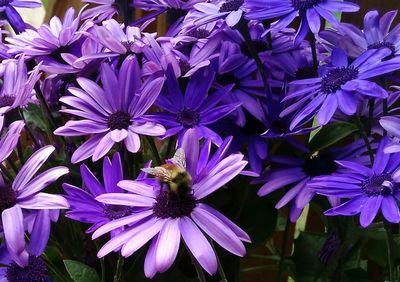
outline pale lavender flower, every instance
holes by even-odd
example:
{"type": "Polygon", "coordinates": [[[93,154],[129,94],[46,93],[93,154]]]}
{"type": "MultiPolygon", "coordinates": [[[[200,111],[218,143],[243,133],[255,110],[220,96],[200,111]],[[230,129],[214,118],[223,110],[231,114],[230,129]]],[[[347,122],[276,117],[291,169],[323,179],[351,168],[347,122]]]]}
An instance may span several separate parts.
{"type": "MultiPolygon", "coordinates": [[[[20,135],[25,125],[26,124],[22,121],[16,121],[12,123],[11,123],[6,134],[1,138],[0,139],[0,163],[4,162],[10,155],[12,153],[16,146],[19,140],[20,135]]],[[[2,122],[0,120],[0,135],[2,131],[3,130],[2,126],[2,122]]]]}

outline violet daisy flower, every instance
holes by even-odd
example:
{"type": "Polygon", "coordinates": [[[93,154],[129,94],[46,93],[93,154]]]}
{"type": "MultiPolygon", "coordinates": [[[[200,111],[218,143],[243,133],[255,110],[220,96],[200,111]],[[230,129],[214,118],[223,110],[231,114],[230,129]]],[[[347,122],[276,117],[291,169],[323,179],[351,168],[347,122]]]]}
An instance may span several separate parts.
{"type": "Polygon", "coordinates": [[[328,123],[338,108],[345,114],[350,116],[355,114],[361,101],[367,97],[385,99],[388,95],[387,91],[376,83],[368,80],[374,77],[400,69],[400,60],[395,58],[390,60],[381,61],[389,55],[391,51],[386,48],[375,50],[368,50],[350,64],[346,54],[342,49],[334,49],[331,56],[331,64],[320,77],[293,81],[288,85],[303,86],[303,87],[293,92],[289,92],[284,101],[295,99],[297,100],[292,105],[283,112],[281,116],[297,111],[291,123],[291,129],[311,119],[316,113],[316,119],[320,125],[324,125],[328,123]]]}
{"type": "MultiPolygon", "coordinates": [[[[120,248],[123,256],[128,257],[151,240],[151,244],[146,256],[144,269],[146,277],[153,277],[158,272],[164,272],[170,268],[174,261],[178,252],[182,238],[187,248],[209,274],[214,274],[217,269],[217,262],[216,255],[207,238],[209,237],[228,251],[242,257],[246,251],[242,241],[250,243],[250,239],[246,233],[223,215],[206,204],[201,203],[201,200],[220,188],[240,173],[247,164],[243,159],[243,155],[239,154],[226,155],[231,138],[225,140],[217,150],[214,155],[210,157],[211,142],[207,141],[200,149],[198,138],[193,128],[185,135],[182,148],[177,151],[173,159],[169,160],[169,166],[173,166],[186,178],[183,185],[175,184],[173,177],[169,185],[162,185],[157,189],[143,189],[134,182],[126,180],[119,183],[120,187],[127,190],[131,194],[105,194],[96,198],[100,201],[107,204],[117,204],[130,206],[135,205],[143,208],[141,212],[111,222],[99,228],[93,235],[94,239],[110,231],[125,225],[132,225],[124,231],[107,242],[99,251],[98,257],[103,257],[109,253],[120,248]]],[[[165,176],[172,176],[173,172],[161,167],[151,169],[145,169],[146,172],[160,176],[159,172],[163,171],[165,176]]]]}
{"type": "Polygon", "coordinates": [[[71,120],[54,132],[56,135],[69,136],[81,136],[94,135],[73,153],[71,161],[77,163],[92,156],[93,161],[97,161],[108,153],[115,143],[124,142],[125,147],[133,154],[140,149],[140,142],[139,135],[158,136],[165,134],[164,126],[143,119],[146,112],[151,107],[158,96],[164,83],[164,77],[150,77],[142,83],[141,78],[141,71],[135,56],[129,56],[124,60],[118,73],[109,65],[105,63],[101,66],[100,75],[103,88],[92,81],[83,77],[76,79],[81,88],[72,87],[68,89],[72,96],[61,97],[60,101],[72,108],[60,111],[84,118],[80,120],[71,120]]]}
{"type": "MultiPolygon", "coordinates": [[[[15,148],[19,140],[20,135],[25,125],[26,124],[22,121],[15,121],[9,125],[7,133],[2,137],[4,138],[0,138],[0,163],[4,162],[11,154],[15,148]]],[[[0,135],[2,131],[3,130],[1,122],[0,123],[0,135]]]]}
{"type": "MultiPolygon", "coordinates": [[[[104,184],[100,183],[99,181],[85,164],[81,165],[80,170],[85,190],[69,184],[64,184],[63,187],[67,194],[66,198],[70,205],[70,209],[66,214],[67,218],[86,223],[90,223],[93,225],[85,232],[91,233],[98,229],[100,226],[117,219],[131,215],[134,211],[134,207],[115,205],[109,205],[101,203],[95,199],[98,196],[109,193],[124,193],[124,190],[117,186],[118,182],[123,181],[123,172],[121,159],[119,153],[115,153],[113,157],[112,162],[107,156],[103,162],[103,172],[104,184]]],[[[136,180],[131,182],[142,189],[152,189],[151,183],[157,186],[154,180],[143,180],[144,174],[143,171],[136,180]]],[[[124,229],[120,228],[112,231],[112,237],[124,229]]]]}
{"type": "Polygon", "coordinates": [[[97,20],[101,22],[101,21],[111,19],[114,15],[118,13],[116,1],[114,0],[82,0],[82,2],[96,4],[96,6],[85,9],[82,14],[82,18],[85,19],[92,19],[97,18],[97,20]]]}
{"type": "Polygon", "coordinates": [[[383,216],[389,222],[396,223],[400,223],[400,214],[397,201],[400,200],[400,193],[399,189],[400,177],[399,171],[400,165],[400,154],[386,154],[382,151],[389,141],[385,138],[381,141],[375,156],[375,160],[372,167],[368,167],[356,161],[336,161],[337,165],[342,168],[342,172],[329,176],[315,178],[311,186],[317,193],[328,196],[332,196],[349,199],[346,202],[325,212],[325,215],[332,216],[340,215],[347,216],[353,216],[360,213],[360,223],[362,227],[366,227],[372,223],[380,209],[383,216]]]}
{"type": "MultiPolygon", "coordinates": [[[[290,219],[293,223],[298,219],[305,206],[311,201],[315,194],[314,190],[310,188],[310,183],[315,183],[314,179],[319,176],[326,175],[330,175],[344,170],[335,161],[359,160],[363,163],[367,163],[369,160],[368,156],[361,155],[365,152],[365,145],[362,140],[359,140],[343,148],[334,148],[327,150],[321,151],[316,154],[307,157],[303,159],[293,157],[281,156],[276,156],[269,158],[273,163],[272,168],[266,171],[264,175],[253,183],[264,183],[257,193],[260,196],[264,196],[290,185],[290,189],[287,192],[275,206],[278,210],[292,201],[290,213],[290,219]]],[[[329,197],[331,204],[335,204],[337,200],[333,197],[329,197]]]]}
{"type": "Polygon", "coordinates": [[[214,73],[210,73],[209,70],[200,70],[191,76],[186,88],[185,95],[182,94],[178,81],[170,64],[167,70],[167,80],[168,96],[160,95],[155,104],[166,112],[161,112],[153,113],[147,116],[151,120],[164,124],[168,128],[163,138],[169,137],[178,134],[178,144],[181,144],[183,136],[189,129],[193,128],[197,133],[200,138],[205,138],[210,139],[216,144],[221,144],[222,140],[220,136],[208,127],[211,124],[216,122],[236,109],[241,103],[234,103],[218,105],[224,97],[232,89],[232,85],[225,86],[219,89],[212,94],[209,94],[211,86],[214,81],[214,73]]]}
{"type": "Polygon", "coordinates": [[[29,75],[24,61],[24,57],[22,57],[17,60],[11,59],[3,62],[1,67],[4,67],[2,79],[3,83],[0,92],[0,116],[14,109],[24,107],[35,100],[35,94],[34,87],[40,76],[39,69],[41,65],[37,66],[29,75]]]}
{"type": "Polygon", "coordinates": [[[20,8],[37,8],[42,6],[41,2],[32,1],[28,0],[4,0],[0,1],[0,13],[4,14],[6,18],[16,33],[20,33],[24,31],[25,31],[26,25],[25,23],[18,12],[15,8],[15,7],[20,8]]]}
{"type": "Polygon", "coordinates": [[[83,33],[78,31],[83,31],[94,23],[86,22],[81,25],[80,22],[80,15],[75,19],[75,11],[73,8],[69,8],[65,14],[63,21],[62,21],[56,16],[51,19],[49,25],[45,24],[41,25],[37,30],[29,29],[19,35],[5,38],[8,43],[9,53],[14,54],[24,54],[29,58],[34,57],[38,62],[42,62],[41,68],[47,72],[52,73],[73,72],[73,68],[64,61],[63,57],[67,54],[75,52],[74,48],[79,44],[78,40],[82,37],[83,33]]]}
{"type": "Polygon", "coordinates": [[[272,25],[272,29],[281,30],[289,25],[299,14],[301,18],[300,26],[295,39],[295,47],[303,41],[310,30],[315,34],[319,32],[321,25],[320,15],[328,22],[337,28],[339,21],[332,12],[356,12],[359,10],[359,6],[353,3],[347,1],[327,0],[247,0],[245,2],[245,8],[249,10],[245,13],[245,18],[252,20],[263,20],[280,18],[277,22],[272,25]]]}
{"type": "MultiPolygon", "coordinates": [[[[5,282],[35,282],[48,281],[48,270],[45,262],[40,256],[41,254],[37,255],[30,252],[25,264],[21,266],[15,262],[13,260],[5,246],[0,246],[0,281],[5,282]]],[[[21,242],[25,243],[23,236],[21,242]]]]}
{"type": "Polygon", "coordinates": [[[47,146],[38,150],[28,159],[12,182],[4,180],[0,174],[0,206],[1,218],[6,246],[12,258],[18,265],[24,266],[28,256],[24,243],[22,247],[21,241],[24,242],[24,217],[23,210],[46,210],[63,209],[68,208],[68,203],[62,196],[39,192],[62,176],[70,172],[68,168],[59,166],[48,170],[35,177],[34,176],[55,149],[53,146],[47,146]]]}
{"type": "Polygon", "coordinates": [[[368,49],[389,48],[392,52],[391,56],[400,54],[400,23],[391,29],[391,26],[398,12],[396,10],[385,13],[381,18],[377,10],[369,11],[364,17],[364,29],[362,30],[351,24],[345,23],[341,23],[339,27],[334,31],[330,30],[322,31],[320,35],[324,40],[328,41],[329,45],[335,47],[339,46],[346,51],[351,57],[355,58],[359,56],[368,49]]]}

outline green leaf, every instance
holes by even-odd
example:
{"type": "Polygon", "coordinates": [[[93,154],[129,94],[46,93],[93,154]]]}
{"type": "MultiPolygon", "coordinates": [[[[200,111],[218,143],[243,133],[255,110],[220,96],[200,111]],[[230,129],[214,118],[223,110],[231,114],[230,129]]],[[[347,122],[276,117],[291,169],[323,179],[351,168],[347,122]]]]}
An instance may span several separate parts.
{"type": "Polygon", "coordinates": [[[344,123],[333,123],[326,126],[321,129],[314,137],[309,143],[309,147],[312,152],[315,152],[321,150],[330,146],[347,137],[358,130],[356,126],[350,123],[342,122],[344,123]]]}
{"type": "Polygon", "coordinates": [[[71,278],[76,282],[96,282],[100,281],[100,278],[97,273],[94,269],[80,262],[71,260],[63,260],[64,264],[71,278]]]}

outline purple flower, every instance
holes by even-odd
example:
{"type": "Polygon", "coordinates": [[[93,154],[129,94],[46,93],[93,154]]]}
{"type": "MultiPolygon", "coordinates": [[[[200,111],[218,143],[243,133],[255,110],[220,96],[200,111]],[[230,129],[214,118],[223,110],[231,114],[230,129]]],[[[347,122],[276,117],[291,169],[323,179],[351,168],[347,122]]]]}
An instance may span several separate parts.
{"type": "MultiPolygon", "coordinates": [[[[368,157],[361,154],[365,152],[365,146],[362,140],[359,140],[343,148],[335,148],[318,152],[318,154],[307,156],[303,159],[284,156],[272,156],[270,159],[273,163],[272,167],[265,172],[265,174],[253,183],[264,183],[257,193],[260,196],[264,196],[290,185],[290,189],[287,192],[275,206],[278,210],[291,201],[292,203],[290,214],[290,218],[292,222],[296,221],[307,204],[311,201],[315,194],[314,190],[310,188],[310,183],[315,183],[314,179],[319,176],[330,175],[344,170],[337,165],[336,161],[354,160],[357,159],[364,163],[369,161],[368,157]]],[[[329,197],[331,204],[335,204],[337,200],[333,197],[329,197]]]]}
{"type": "Polygon", "coordinates": [[[396,115],[392,116],[384,116],[380,118],[379,122],[385,131],[386,130],[390,137],[390,142],[387,143],[384,149],[385,154],[386,153],[396,153],[400,152],[400,116],[396,115]]]}
{"type": "Polygon", "coordinates": [[[73,72],[73,68],[69,65],[66,62],[63,58],[66,54],[74,53],[75,44],[79,45],[77,41],[81,38],[83,33],[81,32],[88,28],[93,23],[87,22],[81,25],[79,15],[76,19],[74,15],[75,11],[73,8],[69,8],[65,14],[63,21],[62,21],[56,16],[51,19],[49,25],[45,24],[41,25],[37,30],[29,29],[22,33],[13,37],[7,37],[6,40],[10,43],[6,45],[10,48],[9,53],[14,54],[24,54],[29,58],[35,57],[38,62],[42,62],[41,70],[42,69],[50,73],[73,72]]]}
{"type": "Polygon", "coordinates": [[[96,4],[96,6],[94,7],[89,8],[83,11],[82,16],[83,19],[92,19],[97,18],[97,20],[101,22],[101,21],[111,19],[114,15],[118,13],[116,1],[114,0],[82,0],[83,2],[96,4]]]}
{"type": "Polygon", "coordinates": [[[35,99],[35,94],[34,87],[40,76],[39,70],[40,66],[37,66],[29,75],[24,61],[24,57],[22,57],[17,60],[12,59],[4,61],[1,66],[3,75],[2,76],[3,84],[0,91],[0,117],[13,109],[22,108],[26,106],[35,99]]]}
{"type": "Polygon", "coordinates": [[[375,160],[372,167],[368,167],[358,162],[350,161],[335,161],[342,169],[342,173],[338,173],[330,176],[320,177],[313,179],[318,183],[312,183],[312,188],[318,193],[324,195],[349,199],[346,202],[325,212],[325,215],[332,216],[341,215],[348,216],[352,216],[360,213],[360,223],[362,227],[366,227],[371,224],[380,209],[386,221],[394,223],[400,223],[400,215],[397,200],[400,200],[399,187],[400,180],[399,175],[399,166],[400,154],[386,154],[382,151],[389,141],[385,138],[381,141],[375,156],[375,160]]]}
{"type": "Polygon", "coordinates": [[[396,25],[391,31],[390,28],[397,14],[397,10],[391,11],[386,13],[380,18],[378,11],[374,10],[367,13],[364,18],[364,29],[362,30],[352,24],[342,23],[337,27],[337,31],[333,31],[329,30],[321,32],[321,37],[328,41],[330,46],[339,46],[346,51],[351,57],[355,58],[359,56],[367,50],[371,49],[388,48],[392,51],[392,55],[396,55],[400,54],[400,24],[396,25]]]}
{"type": "Polygon", "coordinates": [[[12,27],[16,33],[20,33],[24,31],[25,31],[26,25],[20,15],[15,8],[15,7],[20,8],[36,8],[41,7],[41,2],[22,0],[3,0],[1,1],[0,2],[0,12],[5,15],[5,16],[12,27]]]}
{"type": "Polygon", "coordinates": [[[293,81],[289,85],[304,86],[289,93],[284,99],[284,101],[296,99],[281,116],[297,111],[291,123],[291,129],[307,121],[316,115],[316,119],[320,125],[324,125],[328,123],[338,108],[345,114],[350,116],[355,114],[360,103],[363,99],[370,98],[378,98],[382,99],[388,97],[388,92],[376,83],[368,80],[374,77],[400,69],[400,60],[395,58],[387,61],[381,61],[391,53],[389,49],[385,48],[376,50],[368,50],[350,64],[346,54],[342,49],[336,49],[332,51],[331,62],[332,66],[323,69],[324,73],[320,77],[293,81]]]}
{"type": "Polygon", "coordinates": [[[204,70],[200,70],[191,76],[186,88],[185,95],[182,94],[178,81],[171,66],[168,66],[167,75],[168,96],[160,95],[156,104],[166,112],[154,113],[147,116],[152,120],[158,121],[168,127],[166,132],[163,137],[168,137],[178,134],[178,143],[181,144],[182,139],[186,131],[192,128],[195,130],[200,138],[209,138],[216,144],[221,144],[222,140],[215,132],[211,130],[208,126],[235,110],[241,103],[234,103],[219,105],[221,100],[231,91],[232,85],[222,87],[213,94],[209,94],[211,86],[214,81],[214,73],[204,70]]]}
{"type": "MultiPolygon", "coordinates": [[[[12,182],[4,180],[0,174],[0,205],[1,219],[6,245],[13,260],[20,266],[25,266],[29,255],[25,249],[24,228],[24,216],[23,211],[36,210],[55,210],[68,208],[68,203],[62,196],[39,192],[63,175],[67,174],[70,171],[65,167],[55,167],[48,170],[35,177],[34,176],[55,149],[53,146],[46,146],[37,151],[28,159],[12,182]]],[[[43,246],[43,241],[47,243],[48,237],[46,237],[46,225],[38,224],[36,228],[31,232],[42,232],[42,235],[37,244],[43,246]]],[[[46,224],[46,221],[41,222],[46,224]]]]}
{"type": "Polygon", "coordinates": [[[141,71],[135,56],[130,56],[124,60],[118,73],[109,65],[105,63],[101,66],[100,75],[103,88],[87,78],[78,78],[77,82],[82,89],[73,87],[68,89],[72,96],[61,97],[60,101],[72,108],[62,110],[63,113],[68,113],[83,118],[82,120],[71,120],[55,131],[55,135],[70,136],[79,136],[94,135],[74,152],[71,161],[77,163],[92,156],[93,161],[97,161],[108,153],[115,143],[124,142],[126,148],[133,153],[137,152],[140,148],[140,142],[139,135],[158,136],[165,134],[164,126],[143,120],[145,112],[151,107],[158,96],[164,83],[164,77],[150,77],[142,83],[141,78],[141,71]]]}
{"type": "MultiPolygon", "coordinates": [[[[69,184],[64,184],[63,187],[67,194],[66,198],[70,205],[70,209],[66,214],[67,217],[80,222],[90,223],[93,225],[85,232],[91,233],[98,229],[100,226],[117,219],[131,215],[134,210],[132,207],[117,205],[109,205],[101,203],[95,199],[98,196],[109,193],[125,193],[117,184],[123,179],[123,172],[122,165],[119,153],[115,153],[112,162],[107,156],[103,163],[103,172],[104,184],[100,183],[99,181],[85,164],[81,165],[80,170],[85,190],[69,184]]],[[[143,179],[144,173],[142,173],[137,180],[131,182],[142,189],[152,189],[151,183],[152,181],[143,179]]],[[[115,235],[124,229],[113,230],[112,235],[115,235]]]]}
{"type": "Polygon", "coordinates": [[[242,17],[244,10],[243,6],[244,0],[229,0],[225,1],[217,1],[210,3],[199,3],[194,5],[194,9],[198,11],[197,16],[193,23],[195,25],[192,27],[199,27],[203,25],[220,19],[224,19],[227,25],[233,27],[239,22],[242,17]]]}
{"type": "Polygon", "coordinates": [[[319,32],[321,25],[320,16],[337,28],[339,22],[333,12],[356,12],[359,10],[359,6],[348,1],[326,0],[265,0],[261,1],[257,0],[245,0],[245,8],[249,10],[245,14],[245,18],[252,20],[263,20],[280,18],[279,20],[272,25],[272,29],[281,30],[289,25],[299,14],[301,18],[300,26],[295,39],[295,46],[297,46],[303,41],[310,30],[315,34],[319,32]]]}
{"type": "MultiPolygon", "coordinates": [[[[25,125],[26,124],[22,121],[16,121],[12,123],[11,123],[8,129],[8,132],[2,137],[4,138],[0,138],[0,163],[4,162],[11,154],[15,148],[19,140],[19,138],[23,129],[25,125]]],[[[0,134],[3,130],[2,125],[0,121],[0,134]]]]}
{"type": "MultiPolygon", "coordinates": [[[[0,246],[0,281],[9,282],[20,281],[18,282],[31,281],[48,281],[48,276],[47,278],[48,270],[46,264],[40,255],[30,254],[26,261],[26,264],[22,266],[13,261],[10,254],[5,246],[0,246]]],[[[24,240],[23,236],[21,240],[24,240]]]]}
{"type": "MultiPolygon", "coordinates": [[[[109,223],[101,227],[93,234],[93,239],[127,224],[132,226],[113,238],[100,249],[98,256],[102,257],[115,250],[121,249],[122,256],[129,257],[149,241],[152,241],[145,260],[145,273],[147,277],[153,277],[158,272],[163,272],[169,269],[173,263],[177,255],[182,237],[188,249],[206,271],[211,274],[215,273],[217,269],[216,255],[207,238],[209,237],[228,251],[242,257],[246,251],[242,241],[250,242],[248,235],[223,215],[209,206],[200,202],[204,198],[220,188],[240,173],[246,164],[241,154],[226,155],[231,139],[226,139],[217,150],[214,155],[210,157],[211,142],[207,140],[201,149],[194,130],[190,130],[185,136],[182,149],[178,149],[173,159],[169,160],[169,164],[176,166],[177,170],[186,175],[186,184],[174,190],[164,185],[155,190],[141,188],[133,182],[128,180],[119,183],[120,187],[132,193],[128,194],[108,194],[100,195],[97,199],[106,204],[120,204],[130,206],[143,207],[142,211],[132,215],[109,223]]],[[[145,169],[146,172],[154,173],[164,169],[161,167],[151,169],[145,169]]],[[[170,174],[166,170],[166,175],[170,174]]]]}

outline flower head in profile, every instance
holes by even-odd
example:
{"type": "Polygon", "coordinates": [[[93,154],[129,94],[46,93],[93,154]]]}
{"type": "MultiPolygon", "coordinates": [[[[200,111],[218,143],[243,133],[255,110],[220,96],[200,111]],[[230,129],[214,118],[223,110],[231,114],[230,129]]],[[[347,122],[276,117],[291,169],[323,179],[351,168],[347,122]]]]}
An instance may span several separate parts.
{"type": "Polygon", "coordinates": [[[388,48],[392,51],[392,55],[400,55],[400,23],[391,29],[392,24],[398,12],[397,10],[387,12],[380,17],[379,12],[375,10],[365,13],[364,20],[364,29],[360,29],[352,24],[346,23],[342,23],[337,28],[337,30],[326,30],[321,32],[321,37],[327,41],[330,46],[339,46],[343,49],[346,50],[350,57],[356,58],[357,57],[367,50],[371,49],[388,48]]]}
{"type": "Polygon", "coordinates": [[[82,14],[82,18],[85,19],[96,19],[101,22],[101,21],[111,19],[114,15],[118,13],[116,1],[114,0],[82,0],[82,2],[87,3],[94,4],[95,6],[85,9],[82,14]]]}
{"type": "Polygon", "coordinates": [[[333,208],[325,212],[325,215],[332,216],[353,216],[360,213],[360,223],[362,227],[366,227],[371,224],[380,210],[384,218],[389,222],[396,223],[400,223],[400,214],[397,201],[400,200],[400,178],[399,153],[389,154],[385,154],[383,151],[389,140],[385,137],[380,143],[379,147],[375,155],[375,160],[372,167],[366,166],[354,161],[336,161],[337,165],[346,170],[334,175],[315,178],[319,183],[312,183],[312,188],[318,193],[324,195],[348,199],[344,203],[333,208]]]}
{"type": "Polygon", "coordinates": [[[368,98],[374,99],[381,99],[389,97],[387,91],[370,79],[396,70],[400,68],[400,62],[397,58],[383,61],[391,52],[388,48],[374,50],[369,50],[365,52],[351,63],[348,62],[347,54],[341,49],[334,49],[331,56],[331,66],[324,69],[321,77],[293,81],[288,85],[297,86],[302,86],[294,91],[290,91],[284,99],[286,101],[295,99],[295,102],[290,105],[290,111],[285,111],[285,114],[296,112],[291,123],[291,129],[309,120],[316,115],[319,125],[325,125],[331,120],[337,109],[349,116],[354,115],[362,101],[368,98]]]}
{"type": "MultiPolygon", "coordinates": [[[[1,221],[3,228],[5,243],[12,259],[20,266],[26,266],[29,254],[25,249],[24,230],[24,215],[22,211],[55,210],[68,208],[68,203],[62,196],[51,194],[41,192],[42,190],[62,176],[69,172],[68,168],[64,167],[55,167],[48,170],[35,177],[36,174],[55,149],[53,146],[46,146],[35,152],[26,162],[16,176],[14,180],[6,179],[0,174],[0,205],[1,221]]],[[[48,237],[42,235],[40,245],[47,243],[48,237]]],[[[43,231],[43,226],[38,225],[32,232],[43,231]]]]}
{"type": "Polygon", "coordinates": [[[35,67],[35,69],[30,73],[27,72],[27,68],[24,61],[24,57],[22,57],[17,60],[12,59],[3,61],[1,67],[3,84],[2,84],[0,92],[0,117],[13,109],[24,107],[35,100],[35,94],[34,87],[40,77],[39,69],[40,65],[35,67]]]}
{"type": "Polygon", "coordinates": [[[130,56],[124,60],[118,73],[109,65],[105,63],[101,66],[100,75],[103,88],[91,80],[81,77],[76,80],[81,88],[72,87],[67,90],[73,95],[63,97],[59,100],[71,108],[62,110],[62,112],[84,118],[80,120],[71,120],[55,131],[55,135],[68,136],[85,136],[92,135],[92,137],[80,146],[72,155],[72,162],[76,163],[91,157],[96,161],[106,155],[115,143],[124,142],[125,147],[131,152],[136,153],[140,148],[140,140],[139,135],[158,136],[165,134],[164,126],[144,120],[143,116],[152,105],[159,94],[164,83],[164,77],[150,77],[142,82],[140,68],[135,56],[130,56]]]}
{"type": "MultiPolygon", "coordinates": [[[[23,129],[25,125],[26,124],[22,121],[16,121],[12,123],[11,123],[6,134],[1,138],[0,139],[0,163],[4,162],[11,154],[15,148],[19,140],[19,138],[23,129]]],[[[3,130],[1,122],[0,123],[0,137],[3,130]]]]}
{"type": "MultiPolygon", "coordinates": [[[[93,232],[103,225],[114,220],[131,215],[135,209],[131,207],[120,205],[106,205],[94,199],[98,196],[109,193],[124,193],[124,190],[116,185],[123,180],[123,171],[121,159],[119,153],[115,153],[111,161],[107,156],[103,162],[103,183],[100,182],[85,164],[81,165],[80,171],[84,185],[84,189],[68,184],[64,184],[63,187],[67,194],[66,198],[70,206],[69,210],[66,214],[67,217],[77,221],[93,224],[86,232],[89,233],[93,232]]],[[[144,173],[141,173],[136,181],[132,181],[138,186],[142,186],[142,189],[151,189],[152,179],[143,179],[144,173]]],[[[112,234],[115,235],[124,229],[113,230],[112,234]]]]}
{"type": "Polygon", "coordinates": [[[215,74],[205,69],[200,70],[191,76],[186,88],[185,94],[183,95],[177,79],[170,64],[167,70],[167,95],[161,95],[155,104],[166,112],[154,113],[148,116],[149,118],[163,124],[168,128],[164,136],[165,137],[173,136],[178,134],[178,143],[181,144],[182,139],[186,131],[193,128],[201,138],[210,138],[215,144],[219,144],[223,141],[220,136],[207,126],[216,122],[236,109],[241,104],[237,102],[226,104],[221,103],[224,97],[229,93],[232,88],[232,84],[222,87],[213,93],[209,94],[212,84],[214,81],[215,74]]]}
{"type": "Polygon", "coordinates": [[[244,5],[247,10],[245,17],[251,20],[256,20],[279,19],[272,25],[272,29],[281,30],[289,25],[296,17],[300,16],[301,18],[300,26],[295,39],[295,45],[297,46],[303,41],[310,30],[315,34],[317,34],[321,27],[321,17],[334,26],[338,26],[339,22],[333,12],[356,12],[359,10],[359,6],[353,3],[347,1],[327,0],[265,0],[261,1],[257,0],[246,0],[244,5]]]}
{"type": "Polygon", "coordinates": [[[26,25],[22,18],[18,12],[15,8],[37,8],[42,6],[41,2],[39,1],[25,0],[4,0],[0,1],[0,13],[3,14],[10,24],[16,33],[20,33],[24,31],[25,31],[26,25]]]}
{"type": "Polygon", "coordinates": [[[182,148],[178,149],[174,157],[161,167],[143,169],[148,173],[156,175],[160,182],[160,186],[155,189],[141,187],[134,182],[126,180],[120,182],[119,186],[131,193],[104,194],[96,198],[102,202],[108,204],[114,204],[141,207],[141,211],[134,214],[111,222],[101,227],[92,235],[94,239],[112,230],[128,225],[125,231],[114,237],[100,249],[98,256],[102,257],[113,251],[121,249],[122,256],[129,257],[151,240],[151,244],[146,256],[144,269],[147,277],[153,277],[158,272],[164,272],[169,269],[175,260],[182,240],[193,256],[208,273],[213,274],[217,271],[217,262],[216,255],[209,241],[208,237],[233,254],[240,256],[245,255],[245,248],[242,242],[250,242],[248,235],[223,215],[211,207],[201,202],[202,199],[219,189],[240,173],[247,163],[241,154],[226,155],[232,138],[226,139],[211,157],[210,152],[212,142],[208,141],[200,148],[198,138],[192,128],[185,136],[182,148]]]}
{"type": "MultiPolygon", "coordinates": [[[[310,188],[310,183],[316,182],[313,180],[319,176],[328,176],[343,170],[336,162],[339,161],[353,160],[357,159],[364,163],[369,161],[368,157],[361,154],[365,152],[365,146],[361,139],[343,148],[333,148],[321,151],[317,153],[302,159],[293,157],[283,156],[272,156],[270,160],[274,163],[266,173],[253,183],[264,183],[257,193],[260,196],[264,196],[290,185],[288,191],[275,206],[278,210],[290,202],[291,202],[290,218],[292,222],[296,222],[304,208],[312,199],[315,195],[315,191],[310,188]]],[[[331,196],[329,199],[332,205],[337,204],[337,199],[331,196]]]]}

